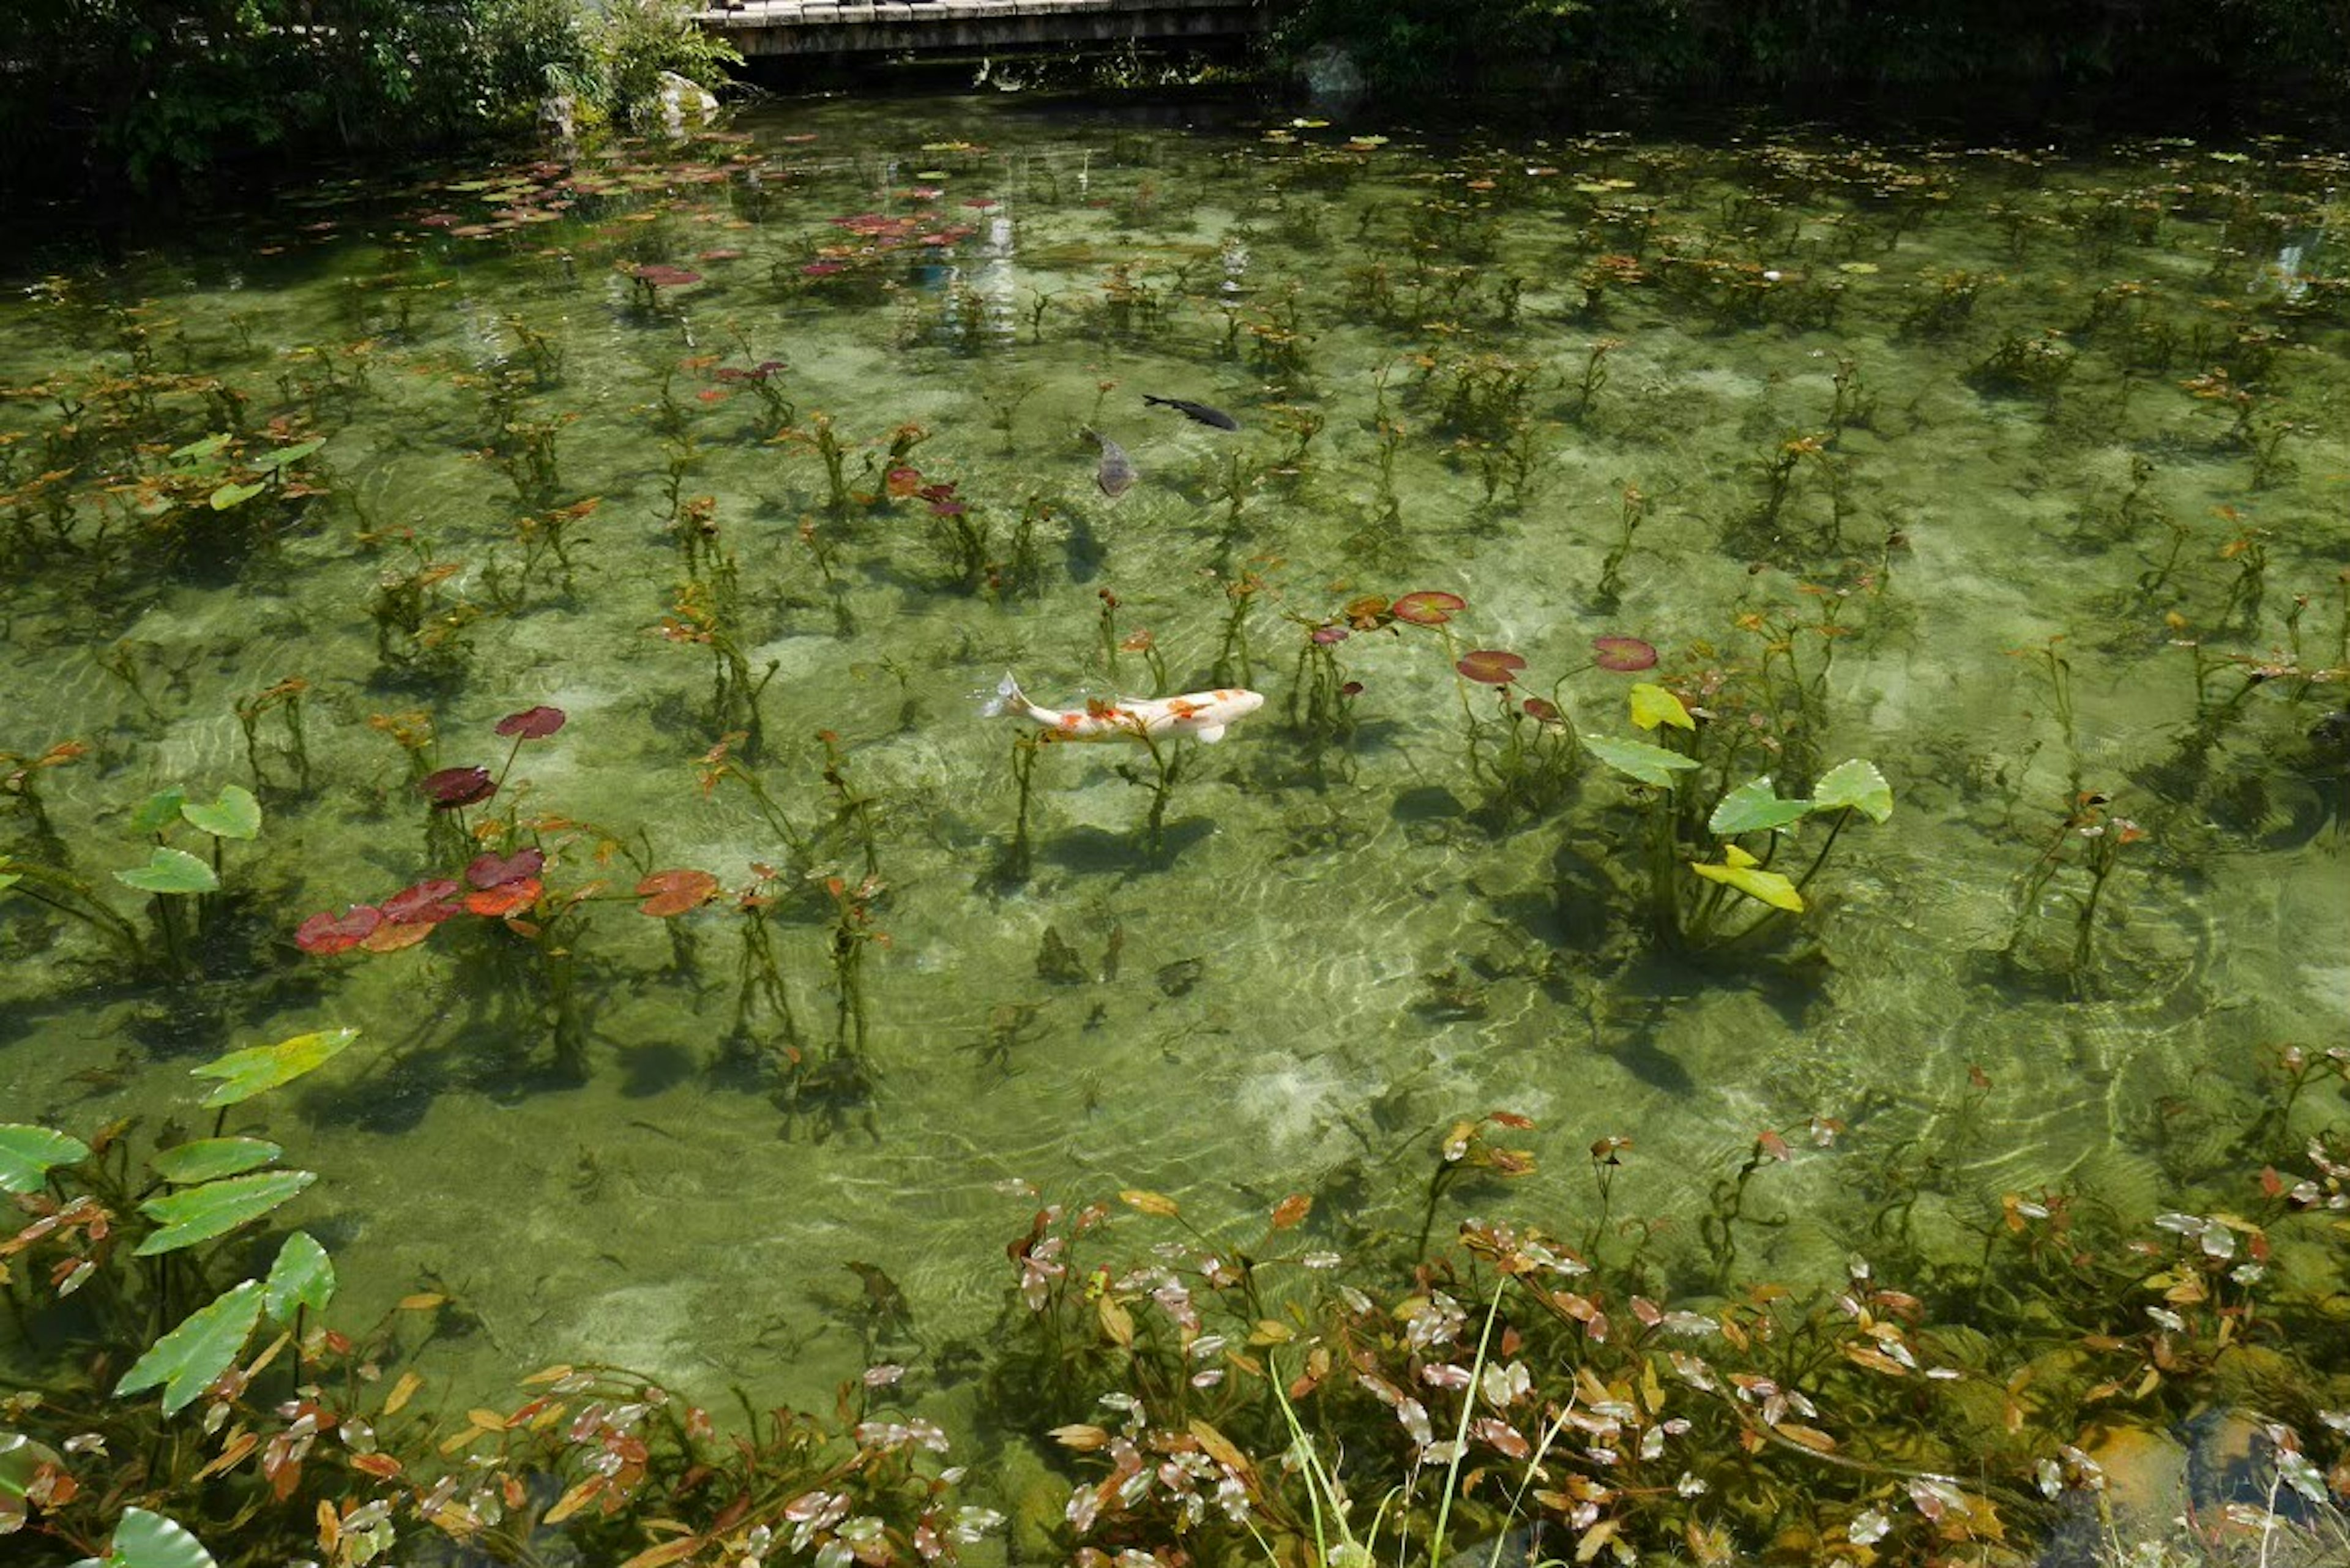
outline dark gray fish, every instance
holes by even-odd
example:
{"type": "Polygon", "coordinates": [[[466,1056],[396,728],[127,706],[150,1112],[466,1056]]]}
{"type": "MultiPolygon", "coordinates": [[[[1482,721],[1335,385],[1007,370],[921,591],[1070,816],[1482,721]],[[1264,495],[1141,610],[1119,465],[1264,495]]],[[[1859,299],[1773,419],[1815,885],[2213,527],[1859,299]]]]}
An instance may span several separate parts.
{"type": "Polygon", "coordinates": [[[1228,413],[1211,406],[1187,400],[1157,397],[1146,394],[1143,399],[1146,405],[1170,408],[1196,422],[1221,430],[1235,431],[1240,428],[1237,420],[1228,413]]]}
{"type": "Polygon", "coordinates": [[[1087,428],[1082,433],[1098,447],[1099,452],[1096,479],[1097,486],[1106,496],[1115,500],[1130,489],[1139,477],[1139,471],[1124,449],[1115,441],[1087,428]]]}

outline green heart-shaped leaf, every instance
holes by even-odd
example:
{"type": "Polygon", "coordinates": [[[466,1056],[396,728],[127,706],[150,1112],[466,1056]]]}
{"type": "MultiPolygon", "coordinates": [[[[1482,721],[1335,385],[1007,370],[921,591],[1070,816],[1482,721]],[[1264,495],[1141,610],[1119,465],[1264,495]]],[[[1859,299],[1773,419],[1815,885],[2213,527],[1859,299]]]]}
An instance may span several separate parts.
{"type": "Polygon", "coordinates": [[[325,1311],[334,1293],[337,1282],[332,1262],[321,1244],[307,1232],[297,1231],[287,1236],[264,1283],[265,1313],[273,1321],[290,1324],[296,1308],[308,1307],[313,1313],[325,1311]]]}
{"type": "Polygon", "coordinates": [[[231,483],[221,485],[212,493],[209,501],[211,508],[216,512],[229,510],[263,493],[265,485],[259,483],[231,483]]]}
{"type": "Polygon", "coordinates": [[[1695,760],[1652,744],[1596,734],[1582,735],[1583,745],[1607,764],[1643,783],[1659,786],[1669,786],[1672,773],[1695,769],[1700,765],[1695,760]]]}
{"type": "Polygon", "coordinates": [[[1766,775],[1740,785],[1724,795],[1709,819],[1709,830],[1719,838],[1783,827],[1811,814],[1811,801],[1781,799],[1775,795],[1771,779],[1766,775]]]}
{"type": "Polygon", "coordinates": [[[237,784],[224,784],[217,800],[209,804],[187,802],[180,806],[180,815],[191,825],[213,836],[247,841],[257,837],[262,819],[261,806],[251,792],[237,784]]]}
{"type": "Polygon", "coordinates": [[[24,1124],[0,1124],[0,1192],[34,1192],[43,1188],[47,1171],[57,1166],[73,1164],[89,1157],[90,1149],[78,1139],[47,1127],[24,1124]]]}
{"type": "Polygon", "coordinates": [[[358,1028],[341,1028],[302,1034],[274,1044],[240,1049],[191,1070],[196,1075],[224,1080],[203,1103],[208,1107],[233,1106],[313,1071],[348,1047],[359,1034],[358,1028]]]}
{"type": "Polygon", "coordinates": [[[1840,764],[1818,780],[1814,788],[1813,808],[1818,812],[1853,807],[1880,825],[1889,817],[1894,805],[1889,784],[1873,763],[1856,758],[1840,764]]]}
{"type": "Polygon", "coordinates": [[[1628,698],[1630,716],[1635,725],[1643,730],[1653,730],[1661,723],[1693,732],[1696,722],[1679,697],[1664,688],[1648,683],[1637,683],[1630,688],[1628,698]]]}
{"type": "Polygon", "coordinates": [[[112,873],[117,880],[133,888],[161,895],[192,895],[215,891],[220,885],[216,875],[206,862],[184,851],[165,846],[152,848],[148,865],[112,873]]]}
{"type": "Polygon", "coordinates": [[[187,1529],[168,1517],[136,1507],[129,1507],[119,1521],[108,1556],[104,1559],[84,1559],[74,1568],[218,1568],[217,1561],[187,1529]]]}
{"type": "Polygon", "coordinates": [[[140,1242],[134,1255],[146,1256],[170,1251],[210,1240],[266,1213],[291,1199],[316,1179],[314,1172],[293,1170],[235,1177],[177,1191],[142,1203],[140,1211],[163,1226],[140,1242]]]}
{"type": "Polygon", "coordinates": [[[226,433],[214,433],[184,445],[170,453],[171,461],[191,462],[213,456],[229,445],[234,437],[226,433]]]}
{"type": "Polygon", "coordinates": [[[237,1358],[264,1309],[261,1282],[247,1280],[191,1314],[148,1349],[116,1385],[117,1397],[163,1386],[163,1413],[170,1416],[194,1399],[237,1358]]]}
{"type": "Polygon", "coordinates": [[[135,836],[145,837],[159,834],[178,819],[186,797],[184,790],[174,786],[159,791],[146,798],[132,813],[129,825],[130,830],[135,836]]]}
{"type": "Polygon", "coordinates": [[[1801,912],[1805,905],[1790,879],[1782,874],[1733,864],[1695,864],[1691,868],[1700,877],[1725,885],[1773,907],[1792,912],[1801,912]]]}
{"type": "Polygon", "coordinates": [[[256,471],[273,472],[311,455],[325,444],[325,437],[314,437],[286,447],[278,448],[255,457],[251,464],[256,471]]]}
{"type": "Polygon", "coordinates": [[[250,1171],[276,1161],[284,1152],[281,1147],[259,1138],[224,1137],[193,1141],[157,1152],[150,1160],[151,1167],[168,1182],[183,1186],[205,1182],[250,1171]]]}

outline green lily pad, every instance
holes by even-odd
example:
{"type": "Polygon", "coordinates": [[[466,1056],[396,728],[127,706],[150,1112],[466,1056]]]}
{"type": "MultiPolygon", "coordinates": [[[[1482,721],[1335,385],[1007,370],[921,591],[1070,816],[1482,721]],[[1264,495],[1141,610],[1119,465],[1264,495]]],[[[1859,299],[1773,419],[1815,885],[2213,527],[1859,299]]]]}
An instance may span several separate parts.
{"type": "Polygon", "coordinates": [[[82,1559],[73,1568],[220,1568],[216,1560],[186,1528],[166,1516],[130,1506],[120,1521],[107,1558],[82,1559]]]}
{"type": "Polygon", "coordinates": [[[184,895],[208,893],[219,888],[218,877],[206,862],[184,851],[165,846],[152,848],[149,863],[142,867],[113,872],[115,878],[125,885],[142,891],[165,895],[184,895]]]}
{"type": "Polygon", "coordinates": [[[191,1070],[196,1075],[224,1080],[203,1103],[208,1107],[233,1106],[309,1073],[346,1049],[359,1034],[358,1028],[339,1028],[298,1035],[272,1045],[240,1049],[191,1070]]]}
{"type": "MultiPolygon", "coordinates": [[[[20,1505],[41,1465],[62,1465],[61,1458],[54,1449],[36,1442],[20,1432],[0,1433],[0,1521],[10,1517],[12,1504],[20,1505]]],[[[16,1516],[22,1518],[22,1507],[15,1508],[16,1516]]]]}
{"type": "Polygon", "coordinates": [[[322,1245],[306,1231],[295,1231],[286,1240],[264,1283],[265,1311],[273,1321],[291,1324],[296,1309],[307,1307],[313,1312],[324,1312],[333,1296],[337,1281],[331,1260],[322,1245]]]}
{"type": "Polygon", "coordinates": [[[192,462],[213,456],[230,444],[234,437],[226,433],[214,433],[186,444],[168,454],[172,462],[192,462]]]}
{"type": "Polygon", "coordinates": [[[1856,758],[1840,764],[1818,780],[1814,788],[1813,808],[1817,812],[1852,807],[1879,824],[1888,819],[1894,805],[1889,785],[1875,763],[1856,758]]]}
{"type": "Polygon", "coordinates": [[[42,1189],[47,1170],[58,1165],[70,1165],[88,1158],[92,1151],[78,1139],[46,1127],[24,1124],[0,1124],[0,1192],[33,1192],[42,1189]]]}
{"type": "Polygon", "coordinates": [[[1798,799],[1783,799],[1775,795],[1771,779],[1765,775],[1736,787],[1723,796],[1708,821],[1709,831],[1720,837],[1783,827],[1812,813],[1813,802],[1798,799]]]}
{"type": "Polygon", "coordinates": [[[177,1191],[142,1203],[140,1211],[163,1226],[141,1241],[134,1255],[148,1256],[177,1250],[212,1239],[276,1209],[316,1180],[314,1172],[289,1170],[234,1177],[177,1191]]]}
{"type": "Polygon", "coordinates": [[[265,484],[258,483],[231,483],[221,485],[211,493],[208,504],[216,512],[229,510],[263,493],[265,484]]]}
{"type": "Polygon", "coordinates": [[[223,1137],[193,1141],[158,1152],[150,1160],[151,1167],[168,1182],[187,1186],[244,1173],[276,1161],[284,1153],[282,1147],[260,1138],[223,1137]]]}
{"type": "Polygon", "coordinates": [[[191,1314],[148,1349],[116,1385],[114,1394],[119,1397],[162,1386],[164,1415],[172,1415],[194,1399],[236,1360],[261,1315],[264,1301],[262,1282],[248,1279],[191,1314]]]}
{"type": "Polygon", "coordinates": [[[1630,716],[1634,723],[1642,730],[1653,730],[1661,723],[1693,732],[1696,721],[1679,697],[1666,689],[1648,683],[1635,683],[1628,693],[1630,716]]]}
{"type": "Polygon", "coordinates": [[[1806,907],[1791,880],[1783,874],[1734,864],[1698,864],[1691,867],[1700,877],[1727,885],[1770,906],[1792,912],[1800,912],[1806,907]]]}
{"type": "Polygon", "coordinates": [[[129,824],[130,831],[135,836],[144,837],[158,834],[178,820],[186,798],[184,790],[174,786],[159,791],[146,798],[133,812],[129,824]]]}
{"type": "Polygon", "coordinates": [[[1675,772],[1693,770],[1700,765],[1695,760],[1652,744],[1598,734],[1586,734],[1581,737],[1584,746],[1605,763],[1643,783],[1658,786],[1669,786],[1675,772]]]}
{"type": "Polygon", "coordinates": [[[234,784],[224,786],[217,800],[209,804],[187,802],[180,806],[180,815],[191,825],[215,837],[251,841],[258,836],[262,818],[261,805],[250,791],[234,784]]]}
{"type": "Polygon", "coordinates": [[[314,437],[289,446],[274,449],[252,459],[252,467],[264,472],[275,472],[316,452],[325,444],[325,437],[314,437]]]}

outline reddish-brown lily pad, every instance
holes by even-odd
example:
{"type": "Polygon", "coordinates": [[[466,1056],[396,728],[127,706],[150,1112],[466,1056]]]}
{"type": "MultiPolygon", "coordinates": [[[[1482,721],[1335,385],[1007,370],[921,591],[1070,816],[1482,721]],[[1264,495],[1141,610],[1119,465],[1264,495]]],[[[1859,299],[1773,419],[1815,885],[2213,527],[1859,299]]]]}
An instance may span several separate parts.
{"type": "Polygon", "coordinates": [[[538,739],[552,735],[563,727],[567,717],[564,711],[551,706],[540,705],[504,717],[494,725],[493,732],[503,737],[519,737],[523,739],[538,739]]]}
{"type": "Polygon", "coordinates": [[[535,877],[544,867],[546,857],[537,847],[526,847],[508,857],[487,853],[478,857],[465,867],[464,878],[473,888],[485,890],[504,887],[535,877]]]}
{"type": "Polygon", "coordinates": [[[647,264],[634,268],[631,275],[639,282],[655,288],[665,286],[680,286],[702,282],[701,275],[687,268],[668,264],[647,264]]]}
{"type": "Polygon", "coordinates": [[[478,803],[495,793],[496,784],[486,767],[471,765],[441,769],[427,775],[417,784],[418,792],[432,802],[436,809],[453,809],[478,803]]]}
{"type": "Polygon", "coordinates": [[[465,908],[473,913],[488,918],[502,918],[527,909],[536,903],[543,890],[541,880],[535,876],[471,892],[464,898],[465,908]]]}
{"type": "Polygon", "coordinates": [[[393,924],[388,921],[372,930],[359,944],[362,950],[373,953],[389,953],[419,944],[430,937],[434,927],[432,923],[393,924]]]}
{"type": "Polygon", "coordinates": [[[1472,681],[1497,686],[1509,686],[1526,667],[1526,661],[1520,656],[1504,650],[1480,649],[1469,652],[1457,661],[1456,668],[1463,677],[1472,681]]]}
{"type": "Polygon", "coordinates": [[[720,890],[719,879],[709,872],[692,868],[680,868],[656,872],[640,880],[634,891],[645,899],[639,906],[640,913],[655,918],[665,919],[682,914],[714,898],[720,890]]]}
{"type": "Polygon", "coordinates": [[[1448,623],[1453,615],[1467,608],[1466,600],[1457,595],[1439,590],[1421,590],[1406,594],[1395,601],[1390,612],[1395,618],[1423,626],[1440,626],[1448,623]]]}
{"type": "Polygon", "coordinates": [[[384,899],[380,907],[385,922],[396,925],[435,924],[463,912],[457,897],[463,890],[460,883],[452,879],[435,878],[416,883],[384,899]]]}
{"type": "Polygon", "coordinates": [[[351,906],[340,917],[323,912],[306,919],[295,933],[295,941],[304,951],[323,956],[345,951],[360,944],[383,920],[381,910],[372,906],[351,906]]]}
{"type": "Polygon", "coordinates": [[[1565,715],[1557,706],[1545,699],[1532,696],[1520,701],[1520,709],[1527,716],[1544,725],[1562,725],[1565,722],[1565,715]]]}
{"type": "Polygon", "coordinates": [[[1641,639],[1621,636],[1607,636],[1593,639],[1596,661],[1599,668],[1617,672],[1637,672],[1653,668],[1659,661],[1658,650],[1650,644],[1641,639]]]}

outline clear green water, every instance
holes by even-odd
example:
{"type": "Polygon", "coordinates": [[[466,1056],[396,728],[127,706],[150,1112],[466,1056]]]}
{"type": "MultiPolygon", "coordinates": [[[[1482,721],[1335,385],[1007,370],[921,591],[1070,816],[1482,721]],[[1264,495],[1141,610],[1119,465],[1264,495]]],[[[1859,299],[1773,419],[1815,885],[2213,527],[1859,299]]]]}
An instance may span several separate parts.
{"type": "MultiPolygon", "coordinates": [[[[360,1322],[422,1281],[452,1290],[484,1332],[435,1343],[424,1361],[461,1392],[550,1359],[606,1358],[708,1390],[817,1401],[874,1355],[916,1360],[985,1336],[1036,1199],[1171,1194],[1203,1231],[1245,1246],[1293,1191],[1318,1196],[1305,1234],[1343,1254],[1407,1239],[1451,1120],[1497,1107],[1532,1116],[1543,1169],[1459,1208],[1572,1213],[1595,1137],[1635,1138],[1618,1208],[1659,1217],[1659,1255],[1701,1282],[1696,1224],[1711,1184],[1760,1133],[1836,1117],[1843,1141],[1772,1172],[1753,1272],[1828,1280],[1907,1186],[1921,1225],[1965,1244],[2003,1192],[2085,1181],[2127,1213],[2216,1176],[2262,1053],[2350,1030],[2350,877],[2339,757],[2305,737],[2343,703],[2343,573],[2350,566],[2344,162],[2282,143],[2062,157],[1797,140],[1715,146],[1612,139],[1448,148],[1347,144],[1347,128],[1172,129],[1021,99],[788,105],[759,112],[732,140],[295,200],[108,271],[26,277],[0,303],[12,530],[0,750],[90,752],[37,788],[75,867],[134,919],[140,901],[104,875],[143,850],[130,807],[164,784],[252,783],[234,703],[288,676],[307,681],[311,789],[265,721],[262,837],[233,847],[244,945],[211,954],[212,972],[183,987],[118,984],[107,950],[20,898],[0,900],[0,1105],[87,1131],[120,1115],[190,1116],[189,1065],[331,1023],[367,1033],[265,1124],[321,1181],[286,1216],[329,1240],[360,1322]],[[1362,684],[1351,736],[1318,743],[1290,717],[1305,628],[1359,594],[1442,589],[1461,647],[1523,655],[1546,691],[1599,635],[1638,636],[1692,691],[1762,640],[1739,618],[1840,597],[1822,760],[1861,755],[1893,784],[1891,822],[1854,826],[1812,890],[1805,940],[1757,962],[1655,957],[1639,937],[1635,808],[1620,781],[1588,763],[1579,788],[1539,813],[1493,812],[1464,748],[1462,698],[1440,643],[1419,628],[1339,644],[1362,684]],[[524,749],[501,799],[595,826],[738,888],[755,861],[791,872],[771,920],[807,1061],[832,1054],[836,997],[822,882],[866,871],[832,810],[817,731],[871,801],[887,945],[868,948],[866,1087],[779,1103],[769,1023],[730,1054],[738,916],[717,905],[685,919],[689,966],[629,902],[636,867],[552,830],[551,882],[608,881],[576,935],[588,1028],[585,1083],[549,1073],[533,997],[489,984],[451,929],[393,954],[305,955],[303,919],[459,865],[430,855],[403,754],[369,720],[422,711],[440,735],[436,763],[497,767],[499,716],[541,702],[570,716],[524,749]],[[162,548],[170,528],[115,513],[96,542],[124,451],[40,483],[64,389],[131,370],[125,325],[142,330],[156,374],[215,378],[246,398],[252,451],[272,419],[327,437],[316,477],[327,493],[280,536],[235,558],[162,548]],[[1144,843],[1134,753],[1040,754],[1024,879],[1000,876],[1015,817],[1009,734],[978,705],[1007,668],[1049,702],[1150,691],[1141,655],[1105,667],[1099,613],[1113,592],[1115,639],[1147,629],[1170,691],[1211,684],[1232,606],[1226,586],[1252,571],[1246,676],[1269,699],[1221,745],[1197,750],[1170,808],[1163,852],[1144,843]],[[661,637],[687,575],[667,489],[715,499],[767,748],[756,764],[811,851],[798,857],[733,784],[703,790],[713,712],[709,649],[661,637]],[[783,360],[771,384],[849,445],[850,488],[895,428],[918,421],[924,483],[945,483],[991,523],[993,558],[1039,502],[1034,584],[969,591],[918,498],[833,514],[820,462],[744,383],[715,373],[783,360]],[[2075,789],[2110,796],[2147,834],[2104,891],[2089,964],[2068,964],[2084,878],[2069,852],[2020,926],[2018,887],[2062,835],[2075,789]],[[1523,468],[1455,446],[1455,367],[1497,354],[1528,386],[1514,426],[1523,468]],[[2225,708],[2206,751],[2187,641],[2298,670],[2225,708]],[[433,588],[452,639],[380,642],[371,607],[387,576],[453,567],[433,588]],[[601,498],[554,564],[523,583],[515,520],[541,505],[601,498]],[[1141,473],[1121,500],[1096,490],[1088,423],[1125,447],[1141,473]],[[1796,438],[1825,437],[1772,518],[1767,470],[1796,438]],[[851,1262],[883,1271],[910,1316],[876,1326],[851,1262]],[[508,476],[527,431],[553,431],[542,494],[508,476]],[[1226,433],[1144,408],[1143,392],[1231,410],[1226,433]],[[2074,713],[2059,721],[2043,661],[2020,655],[2062,638],[2074,713]],[[1627,485],[1649,499],[1603,607],[1627,485]],[[1076,950],[1073,978],[1048,980],[1038,961],[1048,930],[1076,950]],[[693,269],[648,300],[627,270],[693,269]],[[2027,374],[1980,374],[2004,343],[2027,374]],[[52,542],[48,495],[63,494],[68,542],[52,542]]],[[[157,392],[141,470],[224,424],[219,400],[179,382],[157,392]]],[[[1585,670],[1563,693],[1586,730],[1623,735],[1628,677],[1585,670]]],[[[2241,666],[2213,670],[2208,715],[2242,687],[2241,666]]],[[[31,821],[0,812],[5,843],[36,858],[31,821]]]]}

